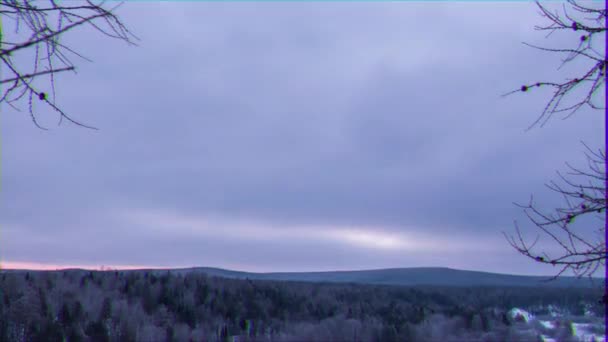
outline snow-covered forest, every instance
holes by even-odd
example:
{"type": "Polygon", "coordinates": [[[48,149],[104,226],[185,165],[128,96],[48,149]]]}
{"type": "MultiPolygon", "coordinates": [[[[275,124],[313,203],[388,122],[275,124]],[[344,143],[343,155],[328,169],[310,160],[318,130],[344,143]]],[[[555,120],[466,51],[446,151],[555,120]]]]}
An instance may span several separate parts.
{"type": "Polygon", "coordinates": [[[4,271],[0,277],[0,340],[17,341],[322,341],[463,341],[589,341],[603,334],[604,306],[599,303],[601,288],[578,289],[506,287],[417,287],[245,280],[218,278],[195,272],[183,273],[168,271],[99,271],[68,270],[46,272],[4,271]]]}

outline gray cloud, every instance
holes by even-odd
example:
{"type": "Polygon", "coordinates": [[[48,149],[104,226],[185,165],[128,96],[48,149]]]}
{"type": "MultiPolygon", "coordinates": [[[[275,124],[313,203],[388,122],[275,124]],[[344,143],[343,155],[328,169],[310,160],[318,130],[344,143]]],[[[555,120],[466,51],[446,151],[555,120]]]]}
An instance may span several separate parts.
{"type": "MultiPolygon", "coordinates": [[[[556,202],[542,187],[566,161],[582,162],[580,139],[596,144],[603,136],[603,117],[586,110],[566,121],[554,120],[544,128],[523,132],[542,110],[547,93],[518,94],[502,99],[500,95],[526,82],[555,77],[559,59],[519,44],[550,42],[531,30],[540,20],[532,4],[353,4],[285,3],[261,4],[180,3],[130,4],[122,8],[124,19],[143,40],[136,49],[105,39],[88,40],[89,31],[75,32],[69,39],[96,63],[82,65],[78,76],[60,75],[60,98],[67,111],[102,130],[95,132],[64,125],[45,133],[34,128],[26,115],[7,110],[2,127],[4,203],[0,210],[8,234],[2,255],[7,260],[63,263],[242,266],[254,269],[313,269],[411,266],[456,262],[451,254],[438,250],[413,254],[367,249],[334,241],[280,237],[274,242],[227,238],[233,220],[255,222],[248,230],[267,225],[294,232],[302,227],[363,226],[370,230],[471,238],[470,245],[459,250],[461,268],[506,269],[500,262],[507,254],[513,261],[512,271],[528,273],[535,269],[509,249],[500,234],[522,215],[511,203],[540,192],[539,201],[556,202]],[[215,235],[199,236],[182,231],[157,231],[154,222],[134,224],[116,213],[141,209],[151,212],[175,211],[179,217],[209,217],[225,227],[215,235]],[[482,261],[474,256],[485,238],[492,240],[497,250],[482,261]]],[[[44,111],[42,121],[53,126],[56,118],[44,111]]]]}

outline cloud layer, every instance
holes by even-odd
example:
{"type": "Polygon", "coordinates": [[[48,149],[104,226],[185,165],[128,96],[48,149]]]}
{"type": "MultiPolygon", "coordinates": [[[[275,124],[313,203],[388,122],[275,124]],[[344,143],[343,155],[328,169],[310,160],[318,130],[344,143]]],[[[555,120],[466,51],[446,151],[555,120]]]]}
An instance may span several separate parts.
{"type": "Polygon", "coordinates": [[[604,115],[586,109],[566,121],[555,118],[546,127],[524,132],[542,110],[549,92],[500,96],[524,83],[566,76],[582,66],[574,64],[557,73],[559,57],[523,46],[521,42],[570,45],[569,36],[546,39],[532,28],[542,21],[533,4],[367,3],[312,3],[128,3],[119,11],[126,23],[142,39],[140,47],[132,48],[83,29],[66,38],[95,63],[82,63],[78,75],[59,76],[60,100],[67,112],[100,129],[99,133],[66,125],[56,127],[53,112],[43,111],[40,120],[54,128],[47,133],[36,129],[25,114],[4,107],[2,119],[2,256],[5,261],[75,265],[213,266],[266,271],[349,269],[380,267],[442,266],[530,274],[552,274],[552,269],[539,268],[513,251],[500,233],[512,231],[513,220],[523,218],[512,202],[526,202],[531,192],[548,207],[560,200],[542,187],[566,161],[583,165],[581,139],[599,148],[604,140],[604,115]]]}

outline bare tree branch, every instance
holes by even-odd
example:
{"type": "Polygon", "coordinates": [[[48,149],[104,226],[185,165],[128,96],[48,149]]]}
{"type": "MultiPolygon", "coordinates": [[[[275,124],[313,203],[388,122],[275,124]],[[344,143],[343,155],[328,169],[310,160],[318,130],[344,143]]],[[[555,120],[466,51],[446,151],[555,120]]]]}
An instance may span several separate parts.
{"type": "MultiPolygon", "coordinates": [[[[554,209],[549,213],[540,210],[532,196],[527,205],[515,204],[524,210],[529,222],[548,239],[549,243],[538,246],[539,237],[531,245],[525,241],[517,222],[515,222],[515,236],[504,234],[511,246],[521,254],[537,262],[559,267],[559,271],[550,279],[555,279],[569,270],[578,276],[591,276],[599,269],[605,266],[607,253],[605,236],[606,228],[606,153],[604,149],[593,150],[583,142],[588,169],[577,168],[566,162],[568,170],[565,174],[557,172],[559,181],[552,181],[546,184],[547,188],[564,198],[564,205],[554,209]],[[595,228],[588,218],[597,218],[598,226],[595,228]],[[593,238],[588,233],[596,233],[593,238]]],[[[554,92],[541,114],[527,130],[541,123],[541,127],[556,113],[567,112],[566,119],[586,105],[594,109],[605,109],[595,102],[594,96],[599,88],[605,85],[606,61],[605,52],[599,53],[592,45],[592,37],[601,34],[605,35],[607,9],[585,7],[572,0],[568,0],[569,9],[564,4],[563,15],[553,12],[537,1],[537,5],[543,17],[549,20],[549,24],[545,26],[536,26],[537,30],[547,31],[551,34],[559,30],[570,30],[583,32],[575,48],[547,48],[526,44],[539,50],[567,55],[562,61],[562,66],[578,58],[587,60],[591,66],[572,79],[561,82],[538,82],[527,85],[504,95],[527,91],[535,87],[553,87],[554,92]],[[573,94],[573,89],[588,86],[582,94],[571,105],[561,105],[565,98],[573,94]],[[582,13],[588,16],[584,19],[576,19],[572,12],[582,13]]]]}
{"type": "Polygon", "coordinates": [[[5,83],[7,83],[17,81],[21,79],[32,78],[38,76],[49,74],[52,74],[65,71],[71,71],[76,69],[72,66],[68,67],[66,67],[62,68],[37,72],[31,74],[27,74],[16,77],[10,79],[0,80],[0,84],[5,83]]]}
{"type": "Polygon", "coordinates": [[[38,122],[33,101],[40,101],[59,114],[59,123],[65,119],[81,127],[94,128],[69,117],[55,102],[56,95],[55,86],[55,74],[66,71],[75,71],[76,67],[67,54],[71,54],[88,61],[88,59],[60,41],[61,37],[69,31],[83,25],[88,25],[106,36],[121,40],[132,45],[137,38],[130,32],[113,12],[120,4],[109,10],[104,8],[105,2],[94,3],[90,0],[82,1],[77,4],[69,3],[60,4],[55,0],[48,0],[47,6],[35,6],[41,1],[19,0],[0,0],[0,14],[4,27],[0,27],[0,61],[8,75],[0,80],[0,84],[9,84],[2,92],[0,103],[6,103],[19,112],[18,103],[27,95],[27,105],[30,116],[35,125],[43,129],[38,122]],[[30,50],[34,55],[30,70],[25,70],[14,63],[15,56],[30,50]],[[44,90],[34,82],[41,77],[48,77],[48,89],[44,90]],[[7,39],[6,28],[8,22],[14,23],[14,34],[7,39]],[[48,94],[52,94],[50,100],[48,94]]]}
{"type": "MultiPolygon", "coordinates": [[[[505,235],[510,244],[520,253],[538,262],[563,267],[556,277],[560,275],[567,270],[572,270],[577,276],[591,275],[600,267],[605,267],[606,255],[606,242],[604,238],[605,231],[606,191],[605,151],[595,152],[589,149],[590,154],[586,154],[589,164],[593,166],[591,173],[575,168],[568,164],[569,168],[573,171],[569,174],[587,179],[592,175],[591,186],[583,186],[578,182],[557,173],[566,185],[562,186],[553,181],[547,185],[548,188],[564,197],[565,206],[556,208],[553,213],[543,213],[535,204],[532,197],[527,205],[515,204],[523,209],[529,220],[560,249],[561,253],[549,255],[545,252],[536,251],[535,247],[536,243],[530,245],[525,242],[517,222],[515,223],[517,239],[512,236],[505,235]],[[592,215],[597,216],[602,221],[597,229],[598,237],[595,241],[590,241],[588,237],[581,235],[581,231],[575,229],[576,223],[583,217],[587,217],[592,215]]],[[[581,228],[588,228],[589,222],[581,222],[581,228]]]]}
{"type": "Polygon", "coordinates": [[[605,105],[596,103],[595,96],[600,88],[605,84],[606,68],[607,63],[605,53],[601,53],[595,50],[592,45],[593,39],[598,34],[605,34],[606,30],[605,22],[607,13],[606,9],[585,7],[580,5],[573,0],[568,0],[568,3],[576,12],[593,15],[593,18],[575,19],[564,6],[564,15],[553,13],[537,0],[536,4],[541,11],[541,15],[551,23],[545,26],[536,26],[535,30],[554,32],[558,30],[572,30],[582,33],[576,48],[570,48],[558,49],[541,47],[525,43],[524,44],[543,51],[566,54],[568,55],[562,62],[562,66],[576,59],[584,58],[593,63],[588,69],[575,77],[562,82],[551,82],[545,81],[522,85],[519,89],[511,91],[502,96],[506,96],[520,92],[527,92],[535,88],[544,87],[550,87],[554,89],[553,95],[547,103],[539,117],[529,126],[528,130],[539,124],[542,128],[555,113],[566,113],[564,120],[585,106],[595,109],[605,109],[605,105]],[[565,105],[561,102],[570,96],[575,88],[586,87],[585,94],[573,104],[565,105]]]}

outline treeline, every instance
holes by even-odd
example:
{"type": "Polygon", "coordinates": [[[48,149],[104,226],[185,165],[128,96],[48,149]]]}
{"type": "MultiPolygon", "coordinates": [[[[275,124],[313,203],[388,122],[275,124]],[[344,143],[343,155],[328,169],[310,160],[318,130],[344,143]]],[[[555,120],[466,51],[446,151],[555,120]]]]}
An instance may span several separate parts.
{"type": "MultiPolygon", "coordinates": [[[[538,314],[546,313],[550,306],[560,308],[569,314],[581,316],[590,311],[598,317],[604,317],[604,306],[598,303],[602,289],[512,288],[481,287],[475,288],[433,287],[404,287],[372,285],[239,280],[209,277],[202,274],[165,271],[94,271],[71,270],[52,272],[3,272],[0,278],[0,341],[247,341],[349,340],[354,341],[481,340],[485,341],[524,340],[537,337],[520,323],[508,317],[507,313],[512,307],[526,308],[538,314]]],[[[566,337],[572,332],[564,331],[566,337]]]]}

